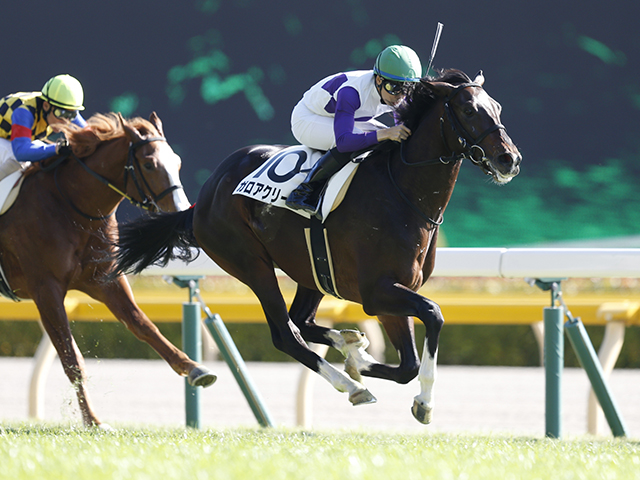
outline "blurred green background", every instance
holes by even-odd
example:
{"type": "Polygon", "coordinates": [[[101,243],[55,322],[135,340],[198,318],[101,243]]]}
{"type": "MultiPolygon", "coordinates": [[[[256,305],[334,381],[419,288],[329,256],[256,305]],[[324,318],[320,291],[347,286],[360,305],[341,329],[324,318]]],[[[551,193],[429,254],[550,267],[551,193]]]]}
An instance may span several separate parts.
{"type": "MultiPolygon", "coordinates": [[[[370,69],[377,54],[386,44],[403,43],[414,47],[426,65],[438,20],[445,25],[434,67],[457,67],[472,76],[481,68],[486,75],[486,90],[503,105],[503,122],[523,154],[522,174],[503,189],[488,183],[478,169],[465,164],[442,228],[449,246],[509,246],[594,241],[605,244],[615,237],[617,246],[635,246],[638,229],[638,189],[640,109],[640,36],[636,34],[640,3],[624,1],[609,5],[593,0],[577,2],[478,0],[404,2],[394,5],[378,0],[348,0],[263,2],[256,0],[151,0],[95,2],[58,1],[28,0],[22,3],[8,2],[3,8],[5,39],[9,42],[2,55],[5,67],[0,82],[3,93],[39,89],[49,76],[63,72],[77,76],[85,86],[87,114],[119,110],[126,116],[147,116],[155,109],[163,120],[170,143],[183,158],[182,180],[193,202],[202,184],[220,161],[240,147],[255,143],[293,143],[288,122],[291,110],[306,89],[322,77],[345,69],[370,69]],[[24,17],[25,8],[39,14],[24,17]]],[[[132,207],[122,206],[120,218],[137,214],[132,207]]]]}

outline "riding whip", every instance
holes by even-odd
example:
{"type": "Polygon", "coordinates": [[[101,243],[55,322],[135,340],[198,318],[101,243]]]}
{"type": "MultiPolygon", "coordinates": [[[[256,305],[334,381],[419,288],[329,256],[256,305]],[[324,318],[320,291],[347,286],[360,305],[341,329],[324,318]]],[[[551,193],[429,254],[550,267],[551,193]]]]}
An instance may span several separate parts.
{"type": "Polygon", "coordinates": [[[438,22],[436,32],[429,59],[428,66],[426,71],[426,75],[428,76],[438,45],[439,41],[442,31],[444,25],[442,23],[438,22]]]}

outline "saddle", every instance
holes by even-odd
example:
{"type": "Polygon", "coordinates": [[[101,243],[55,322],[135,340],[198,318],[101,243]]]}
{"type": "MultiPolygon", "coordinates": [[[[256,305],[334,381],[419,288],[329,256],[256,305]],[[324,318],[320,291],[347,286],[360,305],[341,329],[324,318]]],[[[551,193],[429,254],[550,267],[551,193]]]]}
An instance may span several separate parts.
{"type": "Polygon", "coordinates": [[[307,173],[322,156],[322,152],[303,146],[295,146],[284,149],[242,180],[232,194],[246,196],[270,205],[291,210],[300,215],[310,219],[310,227],[305,229],[305,236],[310,257],[313,276],[317,287],[323,294],[342,298],[337,291],[327,232],[324,226],[324,222],[332,211],[340,205],[354,177],[359,164],[373,150],[363,150],[351,156],[355,159],[330,178],[321,194],[321,205],[317,215],[313,216],[304,211],[290,209],[285,203],[289,193],[305,179],[307,173]]]}

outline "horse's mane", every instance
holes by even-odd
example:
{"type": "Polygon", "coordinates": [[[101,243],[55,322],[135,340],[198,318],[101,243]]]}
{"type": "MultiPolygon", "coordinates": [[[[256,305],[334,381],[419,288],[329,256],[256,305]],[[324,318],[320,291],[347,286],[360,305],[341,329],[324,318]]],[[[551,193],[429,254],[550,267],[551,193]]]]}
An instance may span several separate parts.
{"type": "MultiPolygon", "coordinates": [[[[81,128],[71,123],[58,126],[56,130],[63,132],[71,145],[75,155],[81,158],[92,154],[100,144],[106,141],[123,137],[127,134],[122,125],[120,115],[113,113],[106,114],[95,114],[88,119],[86,128],[81,128]]],[[[153,125],[148,121],[140,117],[137,117],[125,120],[128,125],[136,129],[143,136],[150,134],[156,136],[159,134],[153,125]]]]}
{"type": "Polygon", "coordinates": [[[454,85],[458,85],[471,82],[471,79],[462,71],[455,69],[444,69],[439,71],[437,76],[434,78],[423,77],[420,82],[416,83],[414,87],[409,94],[397,109],[396,112],[400,122],[406,125],[409,129],[414,130],[425,113],[429,111],[437,102],[432,90],[424,84],[430,81],[448,83],[454,85]]]}

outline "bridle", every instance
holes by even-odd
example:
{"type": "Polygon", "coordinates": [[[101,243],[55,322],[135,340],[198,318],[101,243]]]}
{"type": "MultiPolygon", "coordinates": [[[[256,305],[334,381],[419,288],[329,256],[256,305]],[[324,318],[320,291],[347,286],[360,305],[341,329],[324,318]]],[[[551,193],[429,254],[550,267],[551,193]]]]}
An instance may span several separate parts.
{"type": "MultiPolygon", "coordinates": [[[[148,182],[143,174],[139,161],[136,156],[135,153],[138,148],[155,141],[168,141],[163,137],[150,137],[131,144],[130,143],[127,162],[124,168],[124,186],[123,190],[118,189],[113,183],[87,166],[83,161],[74,154],[70,154],[88,173],[105,185],[113,190],[132,204],[137,207],[147,210],[155,209],[160,210],[157,203],[168,194],[178,189],[183,188],[181,185],[173,185],[167,188],[158,194],[154,193],[148,182]],[[135,186],[139,196],[142,200],[138,201],[126,193],[129,177],[131,178],[135,186]],[[141,182],[149,193],[147,194],[143,188],[141,182]]],[[[91,216],[81,211],[62,191],[59,185],[57,176],[58,170],[56,169],[54,175],[55,184],[59,192],[71,207],[80,215],[90,220],[103,220],[108,218],[113,215],[116,211],[104,216],[91,216]]],[[[48,170],[55,168],[67,158],[63,157],[50,166],[45,169],[48,170]]]]}
{"type": "Polygon", "coordinates": [[[453,161],[468,159],[473,163],[481,166],[487,163],[485,152],[479,144],[489,135],[498,130],[507,130],[502,124],[495,124],[487,129],[475,138],[471,135],[461,123],[451,105],[451,101],[464,89],[470,87],[475,87],[482,88],[481,84],[471,83],[465,83],[456,86],[444,100],[444,113],[440,118],[440,132],[443,143],[450,153],[450,156],[442,156],[435,158],[413,163],[407,161],[404,154],[404,148],[405,142],[401,142],[401,159],[404,165],[409,166],[422,166],[440,163],[444,164],[448,164],[453,161]],[[447,120],[457,137],[458,142],[462,152],[456,153],[450,147],[445,132],[445,124],[447,120]]]}
{"type": "MultiPolygon", "coordinates": [[[[404,147],[406,142],[402,141],[400,147],[400,159],[405,166],[416,167],[441,163],[446,165],[453,161],[468,159],[473,163],[481,167],[489,175],[489,169],[485,166],[488,162],[483,149],[479,144],[489,135],[498,130],[507,130],[502,124],[495,124],[487,129],[478,136],[474,138],[461,123],[450,102],[464,89],[470,87],[482,88],[482,85],[475,83],[465,83],[456,86],[444,100],[444,112],[440,119],[440,132],[443,143],[449,152],[450,156],[444,156],[413,163],[408,162],[405,156],[404,147]],[[456,153],[450,147],[445,134],[445,122],[448,121],[458,140],[462,152],[456,153]]],[[[426,215],[404,194],[391,173],[391,152],[387,164],[388,174],[394,187],[401,198],[423,219],[434,226],[440,226],[443,222],[443,217],[435,221],[426,215]]]]}
{"type": "MultiPolygon", "coordinates": [[[[507,130],[502,124],[495,124],[487,129],[476,138],[473,137],[462,124],[455,113],[450,103],[457,95],[460,91],[468,87],[475,87],[482,88],[481,84],[471,83],[466,83],[457,86],[445,99],[444,107],[447,118],[458,137],[458,142],[463,151],[461,154],[455,155],[449,146],[444,133],[444,120],[442,116],[440,122],[442,139],[447,149],[452,152],[453,158],[460,159],[466,158],[470,160],[475,164],[481,166],[487,162],[484,150],[479,144],[489,135],[498,130],[507,130]]],[[[442,163],[449,163],[444,161],[441,156],[439,159],[442,163]]]]}

